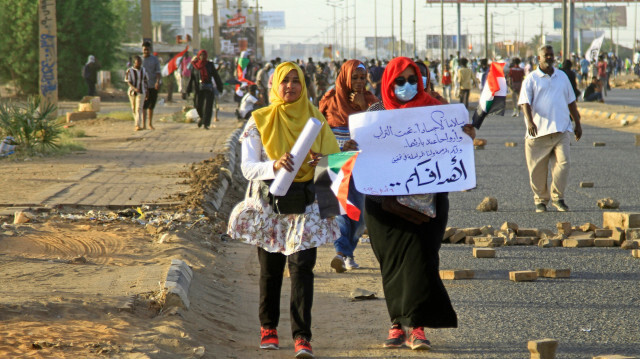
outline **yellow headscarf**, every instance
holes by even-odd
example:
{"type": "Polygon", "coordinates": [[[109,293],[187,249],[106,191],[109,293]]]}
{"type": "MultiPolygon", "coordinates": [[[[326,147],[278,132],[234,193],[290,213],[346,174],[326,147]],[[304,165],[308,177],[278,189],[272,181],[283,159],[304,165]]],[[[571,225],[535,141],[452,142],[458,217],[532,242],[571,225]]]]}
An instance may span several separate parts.
{"type": "MultiPolygon", "coordinates": [[[[267,107],[253,111],[252,115],[256,123],[257,128],[260,133],[263,146],[269,158],[276,161],[285,153],[290,152],[294,144],[310,117],[315,117],[323,123],[322,128],[311,148],[312,151],[325,155],[340,152],[338,143],[325,118],[319,110],[309,101],[303,73],[299,66],[292,62],[284,62],[277,67],[273,75],[270,97],[271,105],[267,107]],[[287,103],[280,97],[278,90],[281,83],[291,70],[296,70],[298,74],[302,88],[300,97],[293,102],[287,103]]],[[[293,182],[301,182],[313,180],[314,169],[306,163],[311,159],[308,153],[293,182]]]]}

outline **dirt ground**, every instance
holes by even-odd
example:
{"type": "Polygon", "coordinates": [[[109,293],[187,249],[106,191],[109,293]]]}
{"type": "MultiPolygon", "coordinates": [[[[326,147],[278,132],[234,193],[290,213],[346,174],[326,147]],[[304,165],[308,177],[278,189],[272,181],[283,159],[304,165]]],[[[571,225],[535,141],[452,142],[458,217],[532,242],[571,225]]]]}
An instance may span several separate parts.
{"type": "MultiPolygon", "coordinates": [[[[280,351],[258,351],[259,329],[257,310],[259,269],[254,247],[231,241],[224,235],[228,214],[245,192],[240,178],[230,188],[219,213],[207,206],[207,189],[215,187],[224,159],[214,159],[181,170],[175,181],[190,186],[191,190],[177,197],[185,204],[171,209],[151,211],[148,218],[159,218],[158,224],[144,226],[133,211],[114,211],[99,209],[89,212],[63,208],[39,214],[28,223],[14,226],[10,215],[0,219],[4,224],[0,230],[0,358],[290,358],[293,353],[288,317],[288,281],[283,288],[280,351]],[[195,274],[189,290],[190,309],[163,309],[163,284],[170,262],[174,258],[184,259],[193,269],[195,274]]],[[[356,253],[362,268],[343,276],[334,273],[328,265],[334,253],[331,245],[320,247],[316,269],[315,300],[313,312],[314,348],[319,357],[341,358],[423,357],[424,354],[406,350],[391,353],[380,346],[389,325],[384,300],[351,302],[348,295],[356,288],[367,289],[382,297],[381,281],[376,261],[367,243],[362,243],[356,253]]],[[[38,185],[37,178],[53,178],[64,175],[68,168],[58,165],[60,158],[41,158],[24,171],[33,181],[12,181],[11,173],[0,171],[0,181],[5,189],[11,184],[10,196],[1,200],[19,199],[21,194],[38,185]]],[[[85,124],[100,129],[93,134],[106,141],[111,136],[125,136],[131,126],[120,126],[116,120],[104,119],[85,124]]],[[[640,133],[640,123],[622,127],[617,121],[605,121],[584,117],[583,123],[640,133]]],[[[445,334],[433,343],[442,348],[456,334],[445,334]]],[[[435,351],[428,357],[447,358],[452,356],[435,351]]],[[[99,149],[101,141],[93,141],[92,145],[99,149]]]]}

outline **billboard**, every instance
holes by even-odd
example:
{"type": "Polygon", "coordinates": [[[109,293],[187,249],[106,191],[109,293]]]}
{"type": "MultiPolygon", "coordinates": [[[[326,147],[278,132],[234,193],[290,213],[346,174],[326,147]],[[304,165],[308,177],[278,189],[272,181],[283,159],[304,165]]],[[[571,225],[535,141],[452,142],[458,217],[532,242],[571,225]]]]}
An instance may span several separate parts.
{"type": "MultiPolygon", "coordinates": [[[[429,35],[429,33],[426,37],[426,49],[441,49],[441,35],[429,35]]],[[[444,35],[444,49],[457,49],[458,45],[458,39],[457,35],[444,35]]],[[[467,39],[467,35],[461,35],[460,42],[461,48],[466,48],[468,44],[467,39]]]]}
{"type": "MultiPolygon", "coordinates": [[[[391,50],[393,46],[394,37],[379,37],[381,36],[377,37],[377,47],[380,49],[387,49],[391,51],[391,50]]],[[[374,50],[375,49],[376,37],[365,37],[365,45],[366,49],[370,50],[374,50]]]]}
{"type": "MultiPolygon", "coordinates": [[[[585,7],[576,7],[574,13],[575,29],[590,29],[608,27],[627,27],[626,6],[609,6],[597,7],[587,6],[585,7]]],[[[562,29],[562,8],[554,8],[554,29],[562,29]]]]}
{"type": "Polygon", "coordinates": [[[270,29],[285,29],[285,15],[284,11],[264,11],[259,13],[260,24],[263,28],[270,29]]]}
{"type": "Polygon", "coordinates": [[[221,55],[227,55],[238,56],[243,51],[251,49],[255,53],[257,46],[256,28],[252,27],[232,26],[230,27],[226,25],[220,27],[221,55]]]}

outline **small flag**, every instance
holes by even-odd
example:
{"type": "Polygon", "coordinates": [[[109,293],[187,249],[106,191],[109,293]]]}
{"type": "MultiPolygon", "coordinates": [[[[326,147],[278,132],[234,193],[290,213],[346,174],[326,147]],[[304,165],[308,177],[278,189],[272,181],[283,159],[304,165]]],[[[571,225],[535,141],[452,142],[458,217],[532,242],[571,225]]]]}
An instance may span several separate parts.
{"type": "Polygon", "coordinates": [[[505,63],[501,62],[492,62],[488,75],[487,74],[486,84],[483,88],[480,98],[478,107],[474,113],[472,122],[473,126],[479,129],[486,116],[494,113],[503,116],[505,111],[505,106],[507,91],[507,86],[504,74],[504,67],[505,63]]]}
{"type": "Polygon", "coordinates": [[[314,181],[321,218],[327,218],[345,214],[354,221],[358,221],[363,207],[363,196],[355,190],[355,186],[351,175],[358,153],[357,151],[348,151],[325,156],[321,159],[316,168],[314,181]]]}
{"type": "Polygon", "coordinates": [[[180,62],[182,58],[188,50],[188,44],[184,51],[181,52],[175,56],[165,64],[165,65],[161,71],[161,75],[164,77],[168,76],[174,72],[178,67],[178,65],[180,62]]]}

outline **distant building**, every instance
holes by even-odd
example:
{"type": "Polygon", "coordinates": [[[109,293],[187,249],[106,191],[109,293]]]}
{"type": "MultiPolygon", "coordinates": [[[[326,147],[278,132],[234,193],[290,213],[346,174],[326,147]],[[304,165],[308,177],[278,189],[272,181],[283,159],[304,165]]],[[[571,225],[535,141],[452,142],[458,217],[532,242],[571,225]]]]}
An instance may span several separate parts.
{"type": "Polygon", "coordinates": [[[166,24],[170,24],[173,29],[182,29],[181,20],[182,18],[181,13],[181,0],[150,0],[151,14],[151,18],[152,22],[161,22],[166,24]]]}

